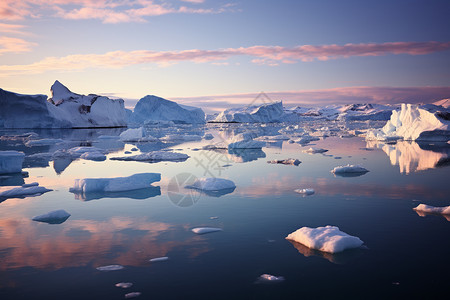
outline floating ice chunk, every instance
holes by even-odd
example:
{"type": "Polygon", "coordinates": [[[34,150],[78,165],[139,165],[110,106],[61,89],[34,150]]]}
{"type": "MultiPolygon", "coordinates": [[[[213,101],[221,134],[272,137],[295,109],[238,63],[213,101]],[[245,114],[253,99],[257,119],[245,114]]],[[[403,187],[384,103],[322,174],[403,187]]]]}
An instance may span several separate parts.
{"type": "Polygon", "coordinates": [[[228,148],[229,149],[260,149],[266,145],[266,143],[261,141],[254,141],[251,134],[244,134],[242,133],[237,135],[229,141],[228,148]]]}
{"type": "Polygon", "coordinates": [[[285,280],[285,278],[281,276],[276,276],[268,274],[262,274],[257,278],[256,283],[272,283],[281,282],[285,280]]]}
{"type": "Polygon", "coordinates": [[[315,190],[311,188],[305,188],[303,189],[298,189],[294,190],[295,192],[306,195],[313,195],[315,192],[315,190]]]}
{"type": "Polygon", "coordinates": [[[291,158],[287,158],[289,159],[275,160],[267,161],[267,163],[274,164],[278,164],[293,165],[298,166],[301,162],[300,160],[291,158]]]}
{"type": "Polygon", "coordinates": [[[236,186],[234,182],[230,180],[220,178],[216,178],[212,177],[214,178],[199,178],[191,185],[187,186],[188,188],[192,188],[201,190],[210,191],[216,191],[226,189],[232,189],[236,188],[236,186]]]}
{"type": "Polygon", "coordinates": [[[124,289],[129,288],[133,285],[133,283],[127,282],[121,282],[114,285],[117,287],[122,288],[124,289]]]}
{"type": "Polygon", "coordinates": [[[161,138],[160,139],[160,140],[168,142],[171,141],[199,141],[203,138],[202,137],[198,135],[194,135],[176,134],[169,134],[171,135],[167,135],[161,138]]]}
{"type": "Polygon", "coordinates": [[[73,158],[77,158],[86,153],[92,153],[103,152],[103,150],[99,148],[95,147],[75,147],[68,150],[67,149],[67,153],[71,155],[73,158]]]}
{"type": "Polygon", "coordinates": [[[102,161],[106,160],[106,155],[100,152],[86,152],[81,155],[80,158],[87,160],[98,161],[102,161]]]}
{"type": "Polygon", "coordinates": [[[45,214],[39,215],[32,218],[33,221],[43,222],[51,224],[60,224],[66,221],[71,215],[67,212],[64,210],[55,210],[45,214]]]}
{"type": "Polygon", "coordinates": [[[157,257],[159,258],[154,258],[149,260],[149,262],[159,262],[166,261],[170,258],[168,257],[157,257]]]}
{"type": "Polygon", "coordinates": [[[161,173],[140,173],[130,176],[126,177],[106,178],[93,178],[75,179],[74,186],[68,191],[75,193],[106,192],[118,192],[134,190],[146,188],[150,187],[151,183],[161,180],[161,173]]]}
{"type": "Polygon", "coordinates": [[[296,142],[300,144],[307,144],[313,141],[321,140],[320,139],[320,138],[313,136],[311,136],[307,134],[306,134],[299,139],[294,142],[296,142]]]}
{"type": "Polygon", "coordinates": [[[126,299],[133,298],[137,297],[141,295],[141,292],[133,292],[125,294],[125,297],[126,299]]]}
{"type": "Polygon", "coordinates": [[[312,147],[308,148],[310,149],[304,150],[303,151],[303,152],[313,154],[319,153],[323,153],[328,151],[327,149],[312,147]]]}
{"type": "Polygon", "coordinates": [[[54,139],[46,138],[48,139],[30,140],[25,143],[25,145],[29,147],[34,146],[45,146],[57,144],[62,143],[65,141],[61,139],[54,139]]]}
{"type": "Polygon", "coordinates": [[[39,186],[39,183],[35,182],[32,183],[24,184],[21,186],[24,188],[26,188],[35,186],[39,186]]]}
{"type": "Polygon", "coordinates": [[[7,190],[3,190],[3,192],[0,188],[0,198],[15,198],[19,197],[31,196],[40,195],[47,192],[51,191],[53,190],[40,186],[35,186],[37,185],[29,186],[25,185],[25,187],[18,187],[7,190]]]}
{"type": "Polygon", "coordinates": [[[423,204],[419,204],[417,207],[413,208],[415,210],[421,212],[433,214],[439,214],[446,215],[450,214],[450,206],[438,207],[436,207],[428,205],[423,204]]]}
{"type": "Polygon", "coordinates": [[[274,103],[270,103],[257,106],[250,106],[239,108],[234,108],[228,109],[222,112],[215,118],[214,122],[235,122],[254,123],[258,123],[277,122],[284,121],[284,115],[285,117],[282,101],[274,103]]]}
{"type": "Polygon", "coordinates": [[[319,227],[315,228],[303,227],[290,234],[285,239],[290,240],[303,244],[309,248],[319,250],[324,252],[333,253],[341,252],[347,249],[360,247],[363,243],[358,237],[352,236],[344,232],[340,231],[338,227],[332,226],[326,226],[324,227],[319,227]]]}
{"type": "Polygon", "coordinates": [[[193,232],[196,234],[202,235],[203,234],[211,233],[221,231],[223,230],[221,228],[207,227],[199,227],[197,228],[193,228],[192,231],[193,232]]]}
{"type": "Polygon", "coordinates": [[[22,166],[25,156],[26,155],[22,152],[14,151],[0,151],[0,174],[16,173],[20,173],[22,170],[22,166]]]}
{"type": "Polygon", "coordinates": [[[110,158],[111,160],[134,161],[147,161],[151,162],[162,161],[183,161],[190,157],[186,154],[174,152],[162,151],[152,151],[154,152],[149,152],[131,156],[118,157],[114,157],[110,158]]]}
{"type": "Polygon", "coordinates": [[[128,129],[120,134],[119,139],[123,142],[153,142],[158,140],[158,139],[152,136],[146,134],[144,127],[141,127],[137,128],[132,128],[128,129]]]}
{"type": "Polygon", "coordinates": [[[208,140],[210,140],[214,138],[214,136],[210,133],[206,133],[203,137],[203,139],[208,140]]]}
{"type": "Polygon", "coordinates": [[[261,136],[256,139],[259,140],[263,140],[278,141],[289,140],[290,138],[288,136],[284,135],[277,135],[273,136],[261,136]]]}
{"type": "Polygon", "coordinates": [[[97,270],[102,271],[112,271],[121,270],[125,268],[121,265],[108,265],[106,266],[101,266],[96,268],[97,270]]]}
{"type": "Polygon", "coordinates": [[[370,171],[368,170],[363,167],[359,165],[351,165],[349,164],[345,166],[338,166],[334,168],[331,172],[335,174],[354,173],[366,173],[370,171]]]}

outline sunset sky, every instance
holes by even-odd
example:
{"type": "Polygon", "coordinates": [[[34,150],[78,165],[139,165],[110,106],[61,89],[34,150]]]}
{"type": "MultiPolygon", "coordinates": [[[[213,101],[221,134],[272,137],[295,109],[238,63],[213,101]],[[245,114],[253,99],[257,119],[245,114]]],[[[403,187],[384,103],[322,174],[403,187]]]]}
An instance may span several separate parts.
{"type": "Polygon", "coordinates": [[[264,91],[274,100],[283,100],[286,106],[360,102],[396,103],[403,102],[430,102],[450,97],[450,1],[392,1],[357,1],[231,0],[0,0],[0,88],[19,93],[48,95],[51,84],[57,79],[74,92],[85,94],[94,93],[124,98],[128,107],[132,107],[138,99],[148,94],[153,94],[185,104],[201,106],[208,112],[250,103],[259,92],[264,91]]]}

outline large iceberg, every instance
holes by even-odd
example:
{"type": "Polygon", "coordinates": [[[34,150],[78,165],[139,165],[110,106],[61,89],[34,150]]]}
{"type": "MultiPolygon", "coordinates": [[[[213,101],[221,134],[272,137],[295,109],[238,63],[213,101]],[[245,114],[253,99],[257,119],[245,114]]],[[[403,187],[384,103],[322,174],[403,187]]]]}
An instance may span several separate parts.
{"type": "Polygon", "coordinates": [[[150,121],[172,121],[175,123],[197,123],[201,124],[205,123],[205,115],[202,109],[194,107],[183,105],[152,95],[147,95],[138,101],[132,113],[129,117],[129,123],[140,124],[150,121]]]}
{"type": "Polygon", "coordinates": [[[256,106],[250,106],[242,108],[234,108],[228,109],[222,112],[215,118],[213,122],[229,122],[250,123],[254,123],[281,122],[285,120],[283,120],[284,112],[282,102],[278,102],[256,106]]]}
{"type": "Polygon", "coordinates": [[[10,92],[0,89],[0,107],[2,107],[0,114],[0,127],[11,128],[79,128],[102,127],[119,127],[126,126],[126,116],[123,99],[110,99],[107,97],[90,94],[86,96],[73,93],[58,81],[55,81],[51,88],[52,97],[49,99],[44,95],[23,95],[10,92]]]}
{"type": "Polygon", "coordinates": [[[93,178],[75,179],[74,186],[68,191],[75,193],[106,192],[118,192],[134,190],[140,189],[147,188],[154,182],[161,180],[161,174],[157,173],[141,173],[139,174],[135,174],[131,176],[126,177],[106,178],[93,178]]]}
{"type": "Polygon", "coordinates": [[[363,242],[357,237],[349,235],[347,233],[340,231],[338,227],[334,226],[326,226],[324,227],[319,227],[315,228],[303,227],[290,234],[285,239],[290,240],[303,244],[309,248],[319,250],[324,252],[333,253],[341,252],[347,249],[362,247],[363,242]]]}
{"type": "Polygon", "coordinates": [[[14,151],[0,151],[0,174],[16,173],[20,173],[22,170],[22,166],[25,156],[26,155],[22,152],[14,151]]]}
{"type": "Polygon", "coordinates": [[[366,140],[377,140],[386,141],[402,138],[403,140],[438,141],[442,141],[447,142],[450,138],[450,112],[442,106],[428,105],[420,106],[409,104],[402,104],[400,111],[393,111],[390,119],[382,129],[373,129],[368,131],[366,135],[366,140]]]}

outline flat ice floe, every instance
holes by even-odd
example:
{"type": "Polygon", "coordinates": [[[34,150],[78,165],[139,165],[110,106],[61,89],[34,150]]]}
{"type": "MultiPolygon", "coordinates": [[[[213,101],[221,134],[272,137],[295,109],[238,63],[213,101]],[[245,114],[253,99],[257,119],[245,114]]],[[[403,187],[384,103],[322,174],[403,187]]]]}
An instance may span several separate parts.
{"type": "Polygon", "coordinates": [[[160,257],[154,258],[149,260],[149,262],[159,262],[166,261],[170,258],[168,257],[164,256],[166,257],[160,257]]]}
{"type": "Polygon", "coordinates": [[[308,148],[310,149],[303,150],[304,153],[314,154],[319,153],[323,153],[328,151],[327,149],[312,147],[308,148]]]}
{"type": "Polygon", "coordinates": [[[368,170],[363,167],[359,165],[351,165],[349,164],[345,166],[338,166],[334,168],[331,172],[337,175],[346,176],[356,176],[364,174],[370,171],[368,170]]]}
{"type": "Polygon", "coordinates": [[[31,184],[26,184],[20,187],[18,187],[10,189],[0,189],[0,198],[20,198],[28,196],[35,196],[40,195],[47,192],[52,191],[52,190],[38,185],[38,183],[35,183],[31,184]]]}
{"type": "Polygon", "coordinates": [[[45,214],[39,215],[32,218],[33,221],[43,222],[51,224],[60,224],[64,222],[71,216],[67,211],[63,210],[55,210],[45,214]]]}
{"type": "Polygon", "coordinates": [[[74,186],[68,190],[73,193],[107,192],[119,192],[135,190],[140,189],[149,188],[152,183],[161,180],[161,173],[139,173],[127,177],[105,178],[93,178],[75,179],[74,186]]]}
{"type": "Polygon", "coordinates": [[[230,180],[219,178],[211,177],[213,178],[199,178],[191,185],[185,187],[191,188],[208,191],[217,191],[225,189],[232,189],[236,188],[236,186],[234,182],[230,180]]]}
{"type": "Polygon", "coordinates": [[[257,279],[255,283],[275,283],[284,281],[286,279],[282,276],[276,276],[268,274],[261,274],[257,279]]]}
{"type": "Polygon", "coordinates": [[[293,165],[298,166],[301,162],[300,160],[291,158],[287,158],[289,159],[274,160],[268,161],[266,162],[272,164],[276,164],[293,165]]]}
{"type": "Polygon", "coordinates": [[[114,285],[117,287],[122,288],[124,289],[129,288],[134,285],[132,284],[134,283],[128,282],[121,282],[114,285]]]}
{"type": "Polygon", "coordinates": [[[57,144],[64,143],[64,140],[60,139],[55,139],[48,138],[44,139],[30,140],[25,143],[25,145],[29,147],[36,146],[45,146],[57,144]]]}
{"type": "Polygon", "coordinates": [[[137,297],[141,295],[141,292],[133,292],[125,294],[125,298],[128,299],[137,297]]]}
{"type": "Polygon", "coordinates": [[[303,227],[290,234],[286,238],[287,240],[291,240],[302,244],[312,249],[330,253],[336,253],[341,252],[347,249],[357,248],[363,245],[363,242],[357,237],[349,235],[347,233],[340,231],[338,227],[334,226],[326,226],[324,227],[319,227],[315,228],[303,227]]]}
{"type": "Polygon", "coordinates": [[[313,195],[315,192],[315,190],[311,188],[305,188],[303,189],[299,189],[293,190],[297,193],[305,195],[313,195]]]}
{"type": "Polygon", "coordinates": [[[436,214],[449,215],[450,213],[450,206],[438,207],[436,207],[428,205],[423,204],[419,204],[417,207],[413,208],[416,211],[432,214],[436,214]]]}
{"type": "Polygon", "coordinates": [[[194,229],[190,230],[196,234],[200,235],[210,233],[221,231],[223,230],[221,228],[209,227],[198,227],[196,228],[192,228],[194,229]]]}
{"type": "Polygon", "coordinates": [[[22,167],[25,156],[26,155],[22,152],[16,151],[0,151],[0,174],[16,173],[20,173],[22,171],[22,167]]]}
{"type": "Polygon", "coordinates": [[[149,162],[170,161],[183,161],[189,158],[188,154],[174,152],[162,151],[152,151],[154,152],[149,152],[131,156],[114,157],[110,158],[111,160],[132,161],[145,161],[149,162]]]}
{"type": "Polygon", "coordinates": [[[108,265],[106,266],[101,266],[96,268],[97,270],[102,271],[112,271],[121,270],[125,268],[121,265],[108,265]]]}

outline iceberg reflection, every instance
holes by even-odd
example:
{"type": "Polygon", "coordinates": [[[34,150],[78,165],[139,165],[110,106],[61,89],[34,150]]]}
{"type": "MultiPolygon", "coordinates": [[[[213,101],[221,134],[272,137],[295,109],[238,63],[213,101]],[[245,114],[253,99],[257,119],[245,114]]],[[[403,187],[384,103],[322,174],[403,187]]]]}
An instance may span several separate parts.
{"type": "Polygon", "coordinates": [[[321,257],[326,259],[331,262],[337,264],[346,264],[357,256],[361,255],[362,249],[363,248],[349,249],[342,252],[332,254],[332,253],[323,252],[321,251],[309,248],[302,244],[291,240],[288,240],[299,252],[306,257],[315,256],[321,257]]]}
{"type": "Polygon", "coordinates": [[[136,199],[141,200],[161,195],[161,191],[159,186],[150,186],[152,187],[141,189],[128,191],[116,192],[102,192],[74,193],[76,199],[83,201],[97,200],[104,198],[125,198],[136,199]]]}

